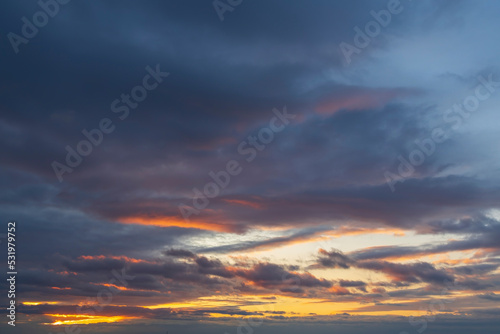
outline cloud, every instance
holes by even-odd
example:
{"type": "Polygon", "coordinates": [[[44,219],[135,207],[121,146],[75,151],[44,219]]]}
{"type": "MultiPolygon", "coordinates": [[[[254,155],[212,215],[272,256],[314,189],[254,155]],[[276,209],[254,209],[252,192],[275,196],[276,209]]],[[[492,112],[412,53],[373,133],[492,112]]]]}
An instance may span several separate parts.
{"type": "Polygon", "coordinates": [[[346,256],[339,250],[335,250],[327,251],[323,249],[319,249],[318,266],[333,268],[337,268],[348,269],[353,264],[353,260],[346,256]]]}
{"type": "Polygon", "coordinates": [[[458,219],[451,221],[432,222],[429,224],[433,229],[429,231],[429,225],[421,225],[422,233],[450,233],[467,236],[460,240],[453,240],[445,244],[425,244],[417,247],[411,246],[380,246],[367,248],[351,252],[347,255],[356,260],[369,260],[395,258],[416,257],[456,251],[464,251],[476,249],[487,249],[491,250],[500,248],[498,236],[500,236],[500,224],[497,220],[481,216],[475,218],[458,219]],[[437,226],[439,230],[434,230],[437,226]]]}
{"type": "Polygon", "coordinates": [[[308,273],[296,273],[287,271],[282,266],[270,263],[259,263],[250,269],[241,269],[236,272],[237,275],[246,279],[262,287],[280,288],[281,291],[286,292],[293,292],[296,290],[302,292],[302,288],[307,287],[330,287],[332,283],[324,279],[319,279],[308,273]]]}
{"type": "MultiPolygon", "coordinates": [[[[138,316],[140,322],[87,328],[89,332],[164,332],[163,320],[188,320],[191,326],[177,327],[183,333],[206,331],[222,333],[224,318],[262,315],[242,308],[250,303],[291,301],[286,307],[292,309],[296,300],[317,299],[326,303],[366,303],[363,310],[394,311],[405,309],[400,299],[414,298],[413,309],[424,298],[438,295],[444,281],[455,281],[470,299],[456,306],[453,313],[432,325],[430,332],[446,328],[457,333],[499,328],[495,312],[477,303],[496,301],[500,224],[491,209],[499,209],[500,193],[498,150],[498,93],[482,103],[479,112],[446,122],[447,109],[465,98],[481,76],[498,76],[500,49],[494,42],[498,28],[498,4],[455,1],[402,3],[405,9],[344,68],[339,42],[353,43],[355,26],[364,29],[375,13],[387,7],[387,1],[284,1],[245,1],[220,22],[211,2],[152,1],[145,4],[125,1],[118,6],[110,2],[72,2],[14,54],[7,39],[0,57],[6,66],[0,78],[2,101],[0,121],[0,221],[19,221],[19,255],[24,270],[18,281],[19,303],[30,299],[63,303],[58,305],[20,305],[19,312],[36,316],[19,330],[36,334],[51,318],[45,314],[69,314],[88,297],[93,298],[104,288],[117,293],[114,303],[103,310],[102,316],[138,316]],[[179,203],[193,203],[193,190],[213,181],[208,172],[222,170],[229,159],[239,161],[244,169],[196,218],[186,222],[178,211],[179,203]],[[85,137],[81,131],[95,129],[103,118],[111,119],[116,128],[59,184],[50,163],[66,161],[66,146],[75,148],[85,137]],[[283,130],[250,163],[238,151],[238,144],[270,124],[273,108],[285,105],[298,119],[283,130]],[[171,75],[122,121],[111,108],[111,103],[141,83],[146,67],[157,64],[171,75]],[[399,156],[407,158],[438,127],[449,135],[392,194],[383,173],[399,169],[399,156]],[[374,242],[365,247],[363,232],[380,230],[406,232],[399,245],[374,242]],[[180,305],[209,298],[214,304],[237,296],[245,300],[226,307],[147,308],[142,305],[180,305]],[[316,241],[339,237],[339,249],[310,254],[316,241]],[[113,269],[135,277],[126,287],[109,283],[113,269]],[[431,262],[423,257],[454,252],[453,259],[431,262]],[[364,275],[379,274],[381,282],[369,282],[364,275]],[[221,318],[207,324],[212,312],[221,318]]],[[[403,326],[398,318],[360,318],[354,310],[339,310],[339,316],[316,314],[300,319],[299,310],[270,313],[269,322],[284,326],[286,332],[321,332],[335,324],[346,332],[361,331],[368,325],[376,333],[399,332],[403,326]],[[347,317],[360,323],[343,324],[347,317]]],[[[19,1],[6,4],[0,14],[3,30],[21,33],[22,17],[32,18],[37,4],[19,1]]],[[[263,327],[262,332],[276,332],[277,326],[263,327]]]]}
{"type": "Polygon", "coordinates": [[[196,256],[197,255],[188,250],[180,249],[172,249],[174,248],[167,250],[164,253],[165,255],[174,257],[187,258],[195,258],[196,256]]]}
{"type": "MultiPolygon", "coordinates": [[[[454,277],[445,271],[440,269],[436,269],[433,265],[426,262],[421,262],[406,264],[383,261],[365,260],[357,260],[347,256],[337,250],[327,251],[320,248],[317,262],[310,268],[338,268],[347,269],[352,267],[385,273],[393,282],[402,283],[413,283],[422,282],[438,284],[444,284],[454,281],[454,277]]],[[[343,282],[348,286],[353,282],[345,281],[343,282]]]]}
{"type": "Polygon", "coordinates": [[[492,301],[500,301],[500,295],[495,294],[495,293],[492,292],[490,293],[479,295],[477,296],[480,298],[492,301]]]}
{"type": "Polygon", "coordinates": [[[363,261],[361,262],[357,262],[357,267],[370,270],[382,272],[395,282],[423,282],[439,284],[445,284],[454,281],[454,277],[442,270],[437,269],[429,263],[422,262],[409,264],[404,264],[392,263],[384,261],[363,261]]]}
{"type": "Polygon", "coordinates": [[[348,280],[340,280],[339,282],[341,287],[362,287],[366,286],[366,283],[362,281],[356,280],[358,281],[348,280]]]}

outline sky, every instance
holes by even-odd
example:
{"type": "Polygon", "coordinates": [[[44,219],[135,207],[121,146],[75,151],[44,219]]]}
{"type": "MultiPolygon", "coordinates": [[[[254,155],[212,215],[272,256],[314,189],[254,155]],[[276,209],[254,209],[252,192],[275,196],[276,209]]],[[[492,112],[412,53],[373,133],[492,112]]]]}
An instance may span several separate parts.
{"type": "Polygon", "coordinates": [[[496,1],[299,0],[97,1],[4,1],[0,6],[0,201],[2,278],[7,276],[7,222],[15,222],[16,277],[15,284],[15,326],[9,325],[10,282],[0,280],[1,333],[177,333],[264,334],[299,333],[380,334],[497,333],[500,328],[500,162],[499,158],[500,48],[498,41],[500,3],[496,1]]]}

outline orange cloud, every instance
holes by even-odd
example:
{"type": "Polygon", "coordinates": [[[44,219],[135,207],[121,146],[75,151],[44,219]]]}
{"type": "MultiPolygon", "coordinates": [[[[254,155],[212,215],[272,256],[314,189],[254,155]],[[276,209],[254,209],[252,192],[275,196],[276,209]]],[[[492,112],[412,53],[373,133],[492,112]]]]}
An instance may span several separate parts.
{"type": "Polygon", "coordinates": [[[348,93],[343,96],[330,97],[321,102],[316,106],[315,111],[320,114],[329,115],[333,114],[338,111],[343,109],[350,110],[358,110],[381,107],[391,100],[398,96],[402,95],[401,91],[391,90],[376,91],[372,90],[373,91],[368,91],[352,93],[348,93]]]}
{"type": "Polygon", "coordinates": [[[255,209],[260,209],[263,207],[262,205],[258,203],[245,200],[231,199],[226,199],[223,201],[232,204],[237,204],[251,207],[255,209]]]}
{"type": "Polygon", "coordinates": [[[344,226],[340,226],[340,227],[327,234],[334,236],[346,236],[372,234],[391,234],[397,236],[405,236],[405,231],[401,229],[393,228],[356,228],[344,226]]]}
{"type": "Polygon", "coordinates": [[[337,286],[333,286],[328,290],[331,292],[336,295],[348,295],[352,293],[347,289],[343,287],[337,286]]]}
{"type": "Polygon", "coordinates": [[[89,256],[83,255],[78,257],[78,259],[83,260],[99,260],[108,259],[123,260],[128,262],[135,263],[145,262],[152,263],[152,262],[140,259],[131,258],[126,256],[107,256],[103,255],[89,256]]]}
{"type": "Polygon", "coordinates": [[[133,217],[123,217],[118,219],[118,222],[126,224],[153,225],[151,226],[171,227],[194,228],[205,230],[223,232],[234,232],[234,226],[217,223],[206,222],[202,221],[196,221],[180,219],[176,217],[147,217],[135,216],[133,217]]]}

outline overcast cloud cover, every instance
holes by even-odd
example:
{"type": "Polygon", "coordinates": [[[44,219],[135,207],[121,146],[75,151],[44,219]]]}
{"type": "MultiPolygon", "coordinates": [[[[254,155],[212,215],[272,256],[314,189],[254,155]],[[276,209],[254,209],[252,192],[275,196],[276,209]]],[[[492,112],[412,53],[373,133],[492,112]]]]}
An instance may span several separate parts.
{"type": "MultiPolygon", "coordinates": [[[[294,0],[90,1],[2,1],[0,13],[0,186],[0,233],[7,233],[7,222],[16,221],[17,292],[16,327],[7,325],[7,281],[1,279],[2,333],[86,332],[91,333],[301,333],[361,333],[369,326],[371,333],[496,333],[500,327],[500,162],[499,158],[500,48],[498,41],[500,6],[498,1],[407,0],[305,1],[294,0]]],[[[5,234],[1,240],[2,261],[7,260],[5,234]]]]}

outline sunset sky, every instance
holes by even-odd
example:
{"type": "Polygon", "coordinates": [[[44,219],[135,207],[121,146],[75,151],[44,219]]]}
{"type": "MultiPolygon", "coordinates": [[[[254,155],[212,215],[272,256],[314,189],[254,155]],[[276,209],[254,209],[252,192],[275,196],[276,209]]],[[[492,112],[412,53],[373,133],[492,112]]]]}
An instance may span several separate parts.
{"type": "Polygon", "coordinates": [[[15,328],[7,324],[7,281],[0,280],[1,333],[240,334],[385,334],[500,333],[500,45],[500,1],[323,0],[82,1],[4,1],[0,6],[1,73],[0,78],[0,259],[4,278],[7,271],[6,223],[16,221],[17,277],[16,293],[17,315],[15,328]]]}

